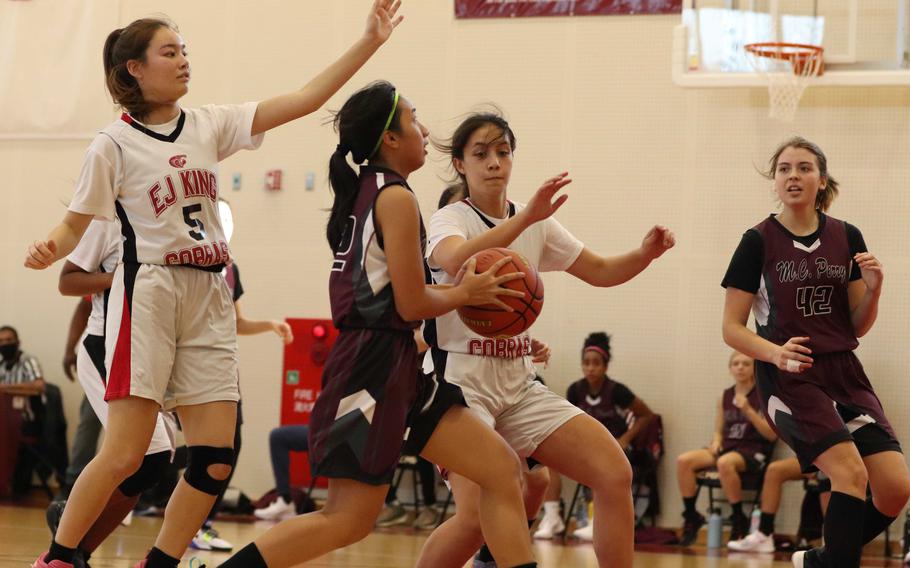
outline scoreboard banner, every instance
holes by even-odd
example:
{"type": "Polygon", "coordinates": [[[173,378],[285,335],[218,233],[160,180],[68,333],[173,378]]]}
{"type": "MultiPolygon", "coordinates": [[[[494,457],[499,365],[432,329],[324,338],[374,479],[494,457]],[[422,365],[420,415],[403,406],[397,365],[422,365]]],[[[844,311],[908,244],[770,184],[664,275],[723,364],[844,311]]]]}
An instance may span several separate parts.
{"type": "Polygon", "coordinates": [[[682,0],[455,0],[455,18],[500,18],[554,16],[624,15],[639,14],[660,14],[681,13],[682,0]]]}

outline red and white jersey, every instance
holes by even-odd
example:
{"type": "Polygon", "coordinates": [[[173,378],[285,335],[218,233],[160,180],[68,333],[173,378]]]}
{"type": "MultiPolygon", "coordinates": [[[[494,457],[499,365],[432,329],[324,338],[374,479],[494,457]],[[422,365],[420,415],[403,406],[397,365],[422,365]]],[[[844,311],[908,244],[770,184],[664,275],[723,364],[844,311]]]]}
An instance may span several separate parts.
{"type": "Polygon", "coordinates": [[[126,114],[103,130],[93,141],[86,154],[70,210],[108,219],[119,218],[123,240],[123,262],[128,263],[171,265],[187,265],[218,270],[230,260],[230,251],[222,228],[217,204],[218,188],[217,163],[240,150],[258,148],[264,135],[250,136],[257,102],[240,105],[210,105],[195,109],[183,109],[173,121],[159,125],[144,125],[126,114]]]}
{"type": "MultiPolygon", "coordinates": [[[[91,222],[79,243],[72,253],[66,259],[88,273],[102,272],[107,273],[113,273],[121,258],[121,243],[122,239],[118,222],[97,218],[91,222]]],[[[92,295],[92,310],[85,331],[90,335],[103,336],[105,328],[105,300],[108,290],[92,295]]]]}
{"type": "MultiPolygon", "coordinates": [[[[521,254],[540,272],[565,270],[571,266],[582,252],[584,244],[575,237],[554,218],[550,217],[527,228],[508,248],[521,254]]],[[[435,319],[436,345],[443,351],[504,358],[526,358],[528,368],[533,369],[530,360],[530,338],[527,332],[509,339],[489,339],[474,333],[462,323],[456,312],[452,311],[435,319]]],[[[426,256],[435,284],[453,284],[454,278],[432,262],[431,255],[439,243],[450,236],[458,236],[468,239],[475,238],[508,219],[489,218],[473,205],[468,198],[442,208],[432,216],[429,224],[426,256]]],[[[525,206],[509,202],[509,218],[525,206]]]]}

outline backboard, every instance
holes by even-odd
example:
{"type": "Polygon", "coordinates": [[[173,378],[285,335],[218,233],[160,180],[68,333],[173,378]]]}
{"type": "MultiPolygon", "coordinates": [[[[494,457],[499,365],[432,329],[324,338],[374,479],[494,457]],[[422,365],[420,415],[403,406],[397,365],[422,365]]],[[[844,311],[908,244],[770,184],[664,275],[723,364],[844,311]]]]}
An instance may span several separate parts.
{"type": "Polygon", "coordinates": [[[684,0],[681,24],[674,30],[673,81],[684,87],[743,87],[768,85],[766,79],[751,66],[743,45],[755,42],[782,42],[821,45],[824,49],[825,72],[822,76],[810,79],[810,85],[840,86],[857,85],[910,85],[910,63],[908,27],[910,0],[684,0]]]}

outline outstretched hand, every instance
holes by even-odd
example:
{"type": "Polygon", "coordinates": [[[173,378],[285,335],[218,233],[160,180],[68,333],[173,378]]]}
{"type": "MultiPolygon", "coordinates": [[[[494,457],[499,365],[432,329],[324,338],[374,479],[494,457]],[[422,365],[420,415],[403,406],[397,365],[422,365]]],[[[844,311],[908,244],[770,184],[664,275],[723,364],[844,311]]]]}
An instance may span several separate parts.
{"type": "Polygon", "coordinates": [[[25,267],[37,270],[41,270],[49,267],[56,259],[56,254],[57,248],[56,243],[52,240],[46,241],[36,241],[29,246],[26,258],[24,264],[25,267]]]}
{"type": "Polygon", "coordinates": [[[396,16],[402,0],[375,0],[370,10],[367,20],[365,32],[365,36],[371,39],[375,39],[382,43],[388,40],[394,30],[401,22],[404,18],[403,14],[396,16]]]}
{"type": "Polygon", "coordinates": [[[558,191],[573,181],[568,177],[568,172],[562,172],[544,182],[531,198],[523,209],[522,212],[532,224],[546,219],[554,214],[565,202],[568,198],[568,195],[564,194],[553,200],[558,191]]]}
{"type": "Polygon", "coordinates": [[[641,247],[647,258],[652,260],[659,257],[675,245],[675,236],[667,227],[660,225],[656,225],[649,230],[643,240],[641,247]]]}

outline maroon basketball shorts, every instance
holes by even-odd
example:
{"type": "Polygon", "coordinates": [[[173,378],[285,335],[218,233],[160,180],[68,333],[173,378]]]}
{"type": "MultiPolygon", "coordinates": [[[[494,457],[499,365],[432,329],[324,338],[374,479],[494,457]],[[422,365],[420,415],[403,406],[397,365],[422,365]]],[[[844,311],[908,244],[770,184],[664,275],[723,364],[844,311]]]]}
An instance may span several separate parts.
{"type": "Polygon", "coordinates": [[[859,361],[852,351],[815,355],[813,367],[801,373],[792,373],[781,371],[771,364],[757,361],[756,377],[765,415],[778,434],[794,451],[804,472],[809,473],[817,469],[813,464],[817,457],[836,444],[846,441],[853,441],[862,457],[885,451],[901,451],[899,443],[878,399],[859,361]]]}
{"type": "Polygon", "coordinates": [[[417,397],[419,375],[416,347],[412,330],[351,329],[340,332],[327,360],[322,379],[322,390],[315,403],[310,425],[309,458],[314,475],[350,479],[373,485],[390,484],[402,451],[409,413],[417,397]]]}

